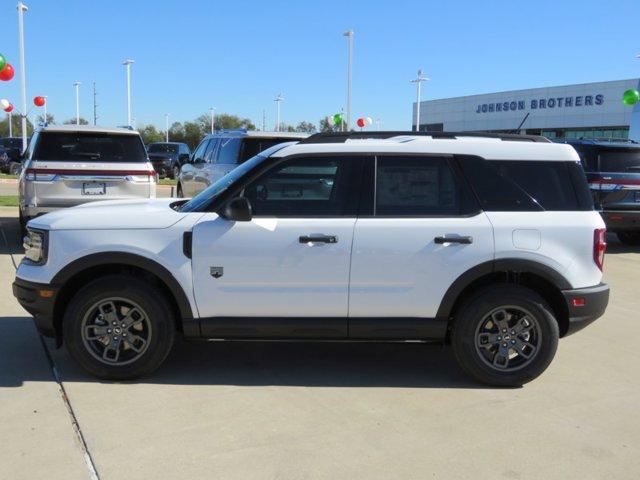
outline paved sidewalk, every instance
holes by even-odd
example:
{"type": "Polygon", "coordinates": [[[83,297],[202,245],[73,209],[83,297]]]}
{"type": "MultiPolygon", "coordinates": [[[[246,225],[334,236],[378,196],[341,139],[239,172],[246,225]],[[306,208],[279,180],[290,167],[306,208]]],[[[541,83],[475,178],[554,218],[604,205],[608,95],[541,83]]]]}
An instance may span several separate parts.
{"type": "Polygon", "coordinates": [[[15,273],[12,254],[18,262],[21,253],[17,247],[15,215],[16,208],[0,208],[0,328],[2,332],[0,336],[0,479],[83,479],[90,478],[83,451],[77,437],[58,385],[55,380],[44,350],[31,318],[14,300],[10,287],[15,273]],[[5,237],[11,242],[9,247],[5,242],[5,237]]]}

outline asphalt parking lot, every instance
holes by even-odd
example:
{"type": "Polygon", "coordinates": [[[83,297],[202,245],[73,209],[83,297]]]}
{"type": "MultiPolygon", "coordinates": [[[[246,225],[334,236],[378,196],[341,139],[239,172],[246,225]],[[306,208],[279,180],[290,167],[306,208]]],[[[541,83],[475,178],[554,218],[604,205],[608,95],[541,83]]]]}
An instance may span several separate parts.
{"type": "Polygon", "coordinates": [[[15,266],[20,259],[16,208],[0,208],[0,445],[0,478],[99,479],[180,478],[297,479],[481,478],[528,479],[634,479],[640,477],[640,313],[640,251],[618,245],[612,238],[605,264],[605,280],[613,287],[608,313],[587,329],[561,341],[556,359],[542,377],[520,389],[487,388],[468,381],[455,364],[450,351],[436,345],[411,344],[283,343],[179,343],[164,365],[154,376],[130,383],[105,383],[85,375],[70,359],[66,351],[39,337],[29,317],[10,294],[15,266]]]}

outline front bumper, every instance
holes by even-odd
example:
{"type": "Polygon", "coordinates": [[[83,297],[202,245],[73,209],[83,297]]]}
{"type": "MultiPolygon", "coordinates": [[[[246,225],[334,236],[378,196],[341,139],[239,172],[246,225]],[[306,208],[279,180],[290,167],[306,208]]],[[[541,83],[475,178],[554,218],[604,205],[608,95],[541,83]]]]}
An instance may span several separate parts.
{"type": "Polygon", "coordinates": [[[38,332],[47,337],[59,337],[55,327],[54,314],[54,307],[59,288],[51,285],[32,282],[16,278],[13,284],[13,292],[14,296],[25,310],[33,315],[35,324],[38,332]]]}
{"type": "Polygon", "coordinates": [[[607,229],[612,232],[625,231],[640,231],[640,210],[605,210],[600,213],[605,222],[607,229]]]}
{"type": "Polygon", "coordinates": [[[592,287],[570,290],[561,291],[567,304],[569,314],[568,323],[568,328],[564,335],[565,336],[575,333],[588,325],[604,314],[608,303],[610,290],[608,285],[604,283],[592,287]]]}

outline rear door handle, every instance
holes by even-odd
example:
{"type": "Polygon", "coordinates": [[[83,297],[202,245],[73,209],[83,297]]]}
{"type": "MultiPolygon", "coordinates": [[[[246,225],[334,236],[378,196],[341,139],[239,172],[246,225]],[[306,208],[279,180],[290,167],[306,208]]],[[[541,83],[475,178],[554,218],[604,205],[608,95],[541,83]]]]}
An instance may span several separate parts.
{"type": "Polygon", "coordinates": [[[304,236],[299,236],[299,243],[303,244],[310,243],[326,243],[333,244],[338,242],[337,236],[331,235],[308,235],[304,236]]]}
{"type": "Polygon", "coordinates": [[[473,237],[469,236],[439,236],[434,238],[436,244],[452,243],[467,244],[473,244],[473,237]]]}

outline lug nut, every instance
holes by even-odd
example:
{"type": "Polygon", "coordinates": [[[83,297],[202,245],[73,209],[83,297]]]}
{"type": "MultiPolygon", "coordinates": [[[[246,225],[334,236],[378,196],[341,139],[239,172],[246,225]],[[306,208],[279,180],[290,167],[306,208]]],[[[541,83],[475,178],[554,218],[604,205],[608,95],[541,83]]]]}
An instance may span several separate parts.
{"type": "Polygon", "coordinates": [[[122,328],[125,328],[126,326],[125,322],[124,324],[123,322],[121,325],[122,328]]]}
{"type": "Polygon", "coordinates": [[[515,344],[516,343],[515,340],[511,340],[511,344],[515,344]]]}
{"type": "Polygon", "coordinates": [[[503,347],[507,347],[507,343],[503,343],[502,345],[503,347]]]}
{"type": "Polygon", "coordinates": [[[503,329],[502,332],[505,333],[507,332],[507,329],[503,329]]]}
{"type": "Polygon", "coordinates": [[[503,337],[499,336],[497,337],[499,341],[503,339],[501,338],[503,337]]]}
{"type": "Polygon", "coordinates": [[[107,333],[110,333],[108,334],[112,333],[112,330],[111,329],[107,329],[107,333]]]}

